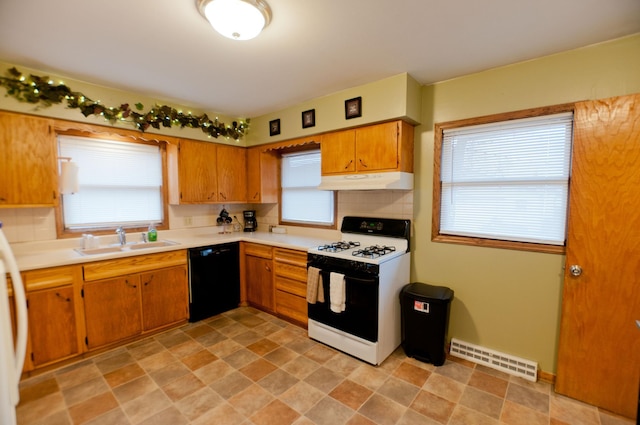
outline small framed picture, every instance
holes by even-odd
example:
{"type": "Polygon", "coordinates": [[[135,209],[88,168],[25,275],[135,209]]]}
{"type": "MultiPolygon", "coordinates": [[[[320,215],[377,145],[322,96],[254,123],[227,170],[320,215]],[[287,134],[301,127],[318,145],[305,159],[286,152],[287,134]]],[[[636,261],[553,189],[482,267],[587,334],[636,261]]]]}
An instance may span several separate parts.
{"type": "Polygon", "coordinates": [[[315,109],[314,109],[302,112],[302,128],[307,128],[316,126],[315,125],[315,109]]]}
{"type": "Polygon", "coordinates": [[[350,119],[360,117],[362,116],[362,100],[361,96],[356,98],[345,100],[345,119],[350,119]]]}
{"type": "Polygon", "coordinates": [[[281,131],[280,126],[280,119],[274,119],[276,120],[271,120],[269,123],[269,130],[270,136],[272,136],[279,135],[281,131]]]}

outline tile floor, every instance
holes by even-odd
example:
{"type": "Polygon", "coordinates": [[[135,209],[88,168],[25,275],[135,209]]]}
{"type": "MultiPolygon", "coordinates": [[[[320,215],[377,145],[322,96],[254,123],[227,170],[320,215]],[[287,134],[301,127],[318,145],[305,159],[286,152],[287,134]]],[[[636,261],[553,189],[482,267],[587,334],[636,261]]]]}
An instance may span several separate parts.
{"type": "Polygon", "coordinates": [[[21,403],[18,408],[18,424],[66,424],[150,424],[281,425],[448,424],[552,424],[630,424],[634,422],[555,394],[549,384],[533,383],[464,361],[448,360],[441,368],[406,357],[400,348],[379,366],[374,367],[307,338],[305,330],[252,308],[239,308],[207,320],[182,327],[26,380],[21,385],[21,403]]]}

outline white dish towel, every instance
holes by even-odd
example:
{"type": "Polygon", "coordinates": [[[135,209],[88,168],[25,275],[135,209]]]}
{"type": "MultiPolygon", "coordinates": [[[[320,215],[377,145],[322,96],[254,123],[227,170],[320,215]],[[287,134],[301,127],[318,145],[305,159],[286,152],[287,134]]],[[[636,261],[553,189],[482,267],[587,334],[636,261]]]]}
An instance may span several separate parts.
{"type": "Polygon", "coordinates": [[[345,278],[344,274],[332,272],[330,274],[330,308],[332,312],[339,313],[345,311],[346,290],[345,287],[345,278]]]}

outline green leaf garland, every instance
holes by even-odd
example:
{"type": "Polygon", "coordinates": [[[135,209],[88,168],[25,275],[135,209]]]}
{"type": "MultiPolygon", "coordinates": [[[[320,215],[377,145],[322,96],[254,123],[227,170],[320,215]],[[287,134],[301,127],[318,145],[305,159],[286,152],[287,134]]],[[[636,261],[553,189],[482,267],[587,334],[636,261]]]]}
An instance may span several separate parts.
{"type": "Polygon", "coordinates": [[[198,128],[208,136],[216,138],[220,136],[231,138],[238,140],[244,135],[248,128],[249,120],[237,122],[233,121],[231,126],[227,126],[216,118],[212,120],[205,114],[198,116],[183,113],[168,105],[157,105],[145,113],[143,104],[136,103],[133,110],[127,102],[117,107],[108,107],[87,97],[82,93],[73,91],[64,84],[55,85],[48,77],[42,77],[31,75],[25,76],[14,67],[7,71],[7,77],[0,77],[0,86],[4,87],[7,92],[6,96],[10,96],[21,102],[40,104],[46,107],[56,104],[66,103],[67,108],[78,109],[86,118],[90,115],[100,115],[113,124],[117,122],[128,122],[134,125],[139,131],[144,132],[150,127],[157,129],[168,128],[178,124],[181,128],[198,128]]]}

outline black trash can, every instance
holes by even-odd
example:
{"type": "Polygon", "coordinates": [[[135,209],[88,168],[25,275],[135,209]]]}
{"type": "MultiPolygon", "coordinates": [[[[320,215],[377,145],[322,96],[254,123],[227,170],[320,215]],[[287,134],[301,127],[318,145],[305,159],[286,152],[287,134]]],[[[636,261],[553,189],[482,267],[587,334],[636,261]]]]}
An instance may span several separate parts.
{"type": "Polygon", "coordinates": [[[429,285],[424,283],[416,282],[405,285],[400,294],[401,310],[401,335],[403,348],[407,356],[412,357],[424,362],[431,363],[437,366],[444,364],[446,355],[445,348],[451,302],[454,294],[453,290],[446,287],[429,285]]]}

